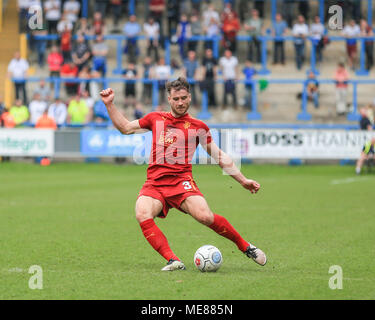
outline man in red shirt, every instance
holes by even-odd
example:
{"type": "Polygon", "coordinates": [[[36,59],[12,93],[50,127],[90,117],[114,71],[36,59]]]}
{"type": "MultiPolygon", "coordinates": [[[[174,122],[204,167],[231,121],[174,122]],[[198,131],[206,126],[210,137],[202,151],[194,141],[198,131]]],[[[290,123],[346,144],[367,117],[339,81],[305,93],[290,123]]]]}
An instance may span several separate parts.
{"type": "Polygon", "coordinates": [[[212,139],[209,129],[205,123],[192,117],[187,113],[191,102],[190,87],[186,79],[180,77],[176,80],[166,84],[168,95],[168,101],[171,107],[171,112],[152,112],[139,120],[129,121],[118,111],[113,103],[115,94],[111,88],[104,90],[100,93],[114,126],[123,134],[132,134],[145,129],[153,132],[153,141],[149,164],[147,171],[147,179],[140,192],[136,204],[136,218],[146,239],[156,251],[164,257],[168,262],[162,271],[169,271],[185,269],[184,265],[171,249],[166,238],[154,221],[155,217],[165,218],[170,208],[176,208],[185,213],[189,214],[199,222],[207,226],[220,235],[233,241],[241,251],[260,265],[266,265],[266,257],[263,251],[243,239],[226,218],[212,212],[193,178],[191,160],[199,142],[224,171],[230,175],[246,189],[255,194],[261,188],[257,182],[246,178],[238,169],[230,157],[220,150],[212,139]]]}

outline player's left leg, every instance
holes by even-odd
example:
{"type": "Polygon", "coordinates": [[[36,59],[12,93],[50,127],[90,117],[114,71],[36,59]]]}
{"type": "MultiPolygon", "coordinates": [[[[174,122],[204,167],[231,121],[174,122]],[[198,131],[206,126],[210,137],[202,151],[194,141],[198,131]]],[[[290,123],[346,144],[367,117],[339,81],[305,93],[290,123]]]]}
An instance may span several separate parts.
{"type": "Polygon", "coordinates": [[[360,157],[357,161],[356,166],[356,174],[360,174],[361,173],[361,169],[363,165],[367,159],[368,156],[363,152],[362,152],[360,157]]]}
{"type": "Polygon", "coordinates": [[[204,197],[197,195],[193,195],[188,197],[181,203],[180,208],[201,223],[207,226],[213,230],[218,234],[230,240],[236,244],[239,250],[245,253],[249,257],[250,257],[260,265],[264,265],[266,262],[266,256],[262,251],[243,239],[233,226],[229,223],[227,219],[211,211],[204,197]]]}

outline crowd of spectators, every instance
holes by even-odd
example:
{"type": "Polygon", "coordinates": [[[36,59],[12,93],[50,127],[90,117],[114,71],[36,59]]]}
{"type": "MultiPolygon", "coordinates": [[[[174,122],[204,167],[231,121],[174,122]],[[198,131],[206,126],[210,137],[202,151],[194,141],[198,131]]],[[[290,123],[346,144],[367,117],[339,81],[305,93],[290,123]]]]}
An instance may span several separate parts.
{"type": "MultiPolygon", "coordinates": [[[[208,106],[215,107],[221,104],[226,107],[230,101],[234,108],[243,100],[244,106],[251,110],[253,87],[250,82],[257,71],[255,66],[261,62],[261,42],[258,37],[267,34],[264,24],[265,12],[264,1],[245,1],[241,0],[223,1],[222,7],[218,7],[216,2],[195,0],[149,0],[145,7],[148,13],[145,19],[138,17],[136,12],[129,14],[127,7],[128,1],[116,0],[93,0],[94,13],[87,19],[80,15],[82,4],[77,0],[18,0],[21,31],[29,33],[29,47],[37,52],[39,66],[43,68],[47,65],[50,77],[85,79],[81,83],[65,81],[64,85],[67,97],[67,102],[54,98],[53,88],[42,81],[38,92],[34,92],[30,102],[24,79],[30,64],[16,53],[8,67],[8,74],[15,82],[15,102],[9,113],[15,117],[15,125],[28,121],[34,124],[42,115],[52,117],[57,125],[65,123],[83,123],[108,118],[99,102],[100,81],[94,81],[108,75],[107,59],[110,49],[104,36],[111,33],[123,33],[126,37],[122,53],[126,56],[126,64],[121,73],[124,78],[124,106],[133,106],[136,110],[134,117],[139,116],[142,109],[137,99],[140,95],[142,103],[151,104],[152,84],[148,82],[142,84],[142,91],[138,92],[137,79],[156,79],[159,87],[159,104],[165,103],[164,84],[173,74],[174,69],[179,69],[188,78],[192,80],[192,105],[199,106],[199,91],[207,90],[208,106]],[[31,5],[42,5],[45,21],[42,30],[29,30],[27,26],[27,12],[31,5]],[[213,41],[205,41],[202,56],[197,49],[199,40],[190,41],[189,37],[203,35],[210,37],[222,36],[219,60],[213,57],[213,41]],[[178,47],[179,57],[167,65],[164,56],[165,38],[178,47]],[[244,61],[240,61],[236,37],[240,33],[250,35],[244,61]],[[219,77],[224,81],[222,100],[216,95],[215,82],[219,77]],[[238,79],[244,79],[245,96],[239,99],[236,89],[238,79]],[[57,40],[38,40],[36,36],[45,34],[58,35],[57,40]],[[146,39],[147,45],[142,52],[138,38],[142,34],[146,39]],[[113,24],[108,24],[109,19],[113,19],[113,24]]],[[[295,64],[297,69],[302,70],[305,60],[305,50],[307,38],[312,37],[316,52],[317,63],[324,61],[323,50],[328,43],[327,30],[318,16],[311,16],[308,1],[283,0],[281,8],[269,33],[275,37],[273,43],[273,64],[286,64],[284,35],[294,36],[295,64]]],[[[355,68],[357,58],[357,42],[354,38],[360,36],[373,36],[373,30],[355,9],[350,11],[351,15],[344,17],[348,22],[342,32],[345,37],[348,67],[355,68]]],[[[347,112],[347,89],[349,76],[344,64],[340,63],[334,76],[336,83],[336,107],[338,115],[347,112]]],[[[319,108],[319,85],[313,73],[307,77],[308,99],[313,101],[315,107],[319,108]]],[[[373,68],[373,39],[366,40],[366,70],[373,68]]],[[[337,1],[343,6],[359,1],[337,1]]]]}

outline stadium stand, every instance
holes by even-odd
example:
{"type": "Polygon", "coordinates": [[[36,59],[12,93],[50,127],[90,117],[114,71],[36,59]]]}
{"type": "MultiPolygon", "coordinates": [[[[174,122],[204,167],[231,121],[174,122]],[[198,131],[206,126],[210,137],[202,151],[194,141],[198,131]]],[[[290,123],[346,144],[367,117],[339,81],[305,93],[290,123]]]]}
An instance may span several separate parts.
{"type": "MultiPolygon", "coordinates": [[[[166,66],[171,67],[173,79],[183,74],[185,61],[181,57],[181,53],[190,49],[196,51],[197,61],[201,64],[205,49],[210,47],[217,62],[224,54],[224,50],[228,45],[239,62],[236,77],[237,105],[232,107],[231,100],[224,107],[222,99],[224,87],[223,70],[218,65],[215,86],[218,107],[209,106],[208,92],[203,85],[201,67],[189,81],[196,86],[198,106],[191,109],[191,114],[212,123],[226,123],[231,122],[246,123],[253,121],[280,123],[290,123],[302,121],[312,121],[316,123],[337,123],[348,124],[359,120],[358,108],[372,103],[374,98],[371,87],[375,84],[372,67],[373,45],[374,37],[371,28],[366,28],[349,41],[342,30],[327,30],[328,8],[332,1],[315,0],[307,1],[229,1],[225,0],[207,1],[104,1],[49,0],[41,2],[46,15],[46,3],[54,2],[59,4],[61,19],[72,19],[60,26],[60,33],[46,33],[45,30],[55,30],[43,23],[43,31],[27,30],[29,50],[28,60],[35,74],[27,77],[26,85],[30,98],[41,78],[50,83],[54,98],[60,98],[68,105],[78,89],[87,88],[95,104],[99,101],[98,92],[103,87],[112,86],[117,92],[117,102],[130,119],[134,118],[135,104],[127,105],[123,83],[135,83],[137,100],[144,104],[144,111],[167,108],[160,103],[158,87],[160,83],[156,77],[154,68],[144,68],[143,62],[147,55],[150,39],[144,31],[144,25],[150,14],[156,22],[161,21],[158,39],[152,39],[159,48],[158,55],[165,57],[166,66]],[[334,76],[338,61],[347,62],[347,50],[357,53],[356,61],[349,73],[349,80],[347,84],[347,103],[342,114],[336,112],[336,84],[334,76]],[[63,50],[65,60],[62,69],[69,71],[70,52],[74,53],[74,59],[78,66],[78,71],[68,74],[70,84],[53,74],[46,60],[54,44],[63,50]],[[86,63],[87,52],[92,52],[97,34],[103,34],[108,51],[100,61],[101,65],[105,62],[107,71],[105,75],[91,57],[86,63]],[[221,32],[215,36],[215,24],[223,24],[230,10],[241,23],[238,33],[227,43],[228,37],[221,32]],[[292,31],[298,16],[304,16],[309,30],[308,36],[300,41],[304,48],[296,44],[296,35],[292,31]],[[308,77],[313,72],[319,88],[319,108],[310,102],[308,77]],[[285,14],[283,18],[289,25],[286,33],[281,36],[274,33],[277,13],[285,14]],[[282,43],[285,54],[285,63],[273,63],[274,42],[282,43]],[[178,25],[169,22],[171,12],[179,12],[176,22],[183,13],[187,14],[189,20],[178,25]],[[251,19],[256,8],[262,20],[261,29],[255,33],[251,27],[258,24],[251,19]],[[254,75],[246,79],[243,70],[248,59],[253,61],[254,75]],[[135,62],[135,77],[124,76],[124,71],[129,69],[130,62],[135,62]],[[298,69],[295,61],[296,50],[304,56],[298,69]],[[135,35],[127,38],[123,30],[126,23],[128,32],[135,31],[135,35]],[[150,91],[153,99],[148,99],[142,93],[146,90],[150,91]],[[85,40],[77,43],[77,35],[82,32],[85,40]],[[184,37],[180,32],[175,36],[175,29],[183,30],[184,37]],[[318,20],[324,21],[323,33],[318,20]],[[102,12],[98,19],[94,19],[97,11],[102,12]],[[77,11],[77,21],[74,15],[70,10],[77,11]],[[196,14],[203,18],[197,20],[196,14]],[[231,9],[232,2],[236,6],[231,9]],[[197,30],[202,30],[200,36],[197,30]]],[[[361,17],[371,25],[373,12],[372,1],[363,1],[359,12],[357,1],[342,1],[345,27],[352,17],[357,25],[361,17]]],[[[20,48],[14,47],[1,56],[9,63],[12,53],[20,48]]],[[[8,3],[5,9],[14,14],[16,10],[8,3]]],[[[7,91],[8,98],[3,100],[8,108],[12,102],[7,91]]],[[[151,60],[154,67],[156,63],[152,54],[151,60]]],[[[39,0],[32,0],[32,4],[38,4],[39,0]]],[[[1,90],[6,86],[0,83],[1,90]]]]}

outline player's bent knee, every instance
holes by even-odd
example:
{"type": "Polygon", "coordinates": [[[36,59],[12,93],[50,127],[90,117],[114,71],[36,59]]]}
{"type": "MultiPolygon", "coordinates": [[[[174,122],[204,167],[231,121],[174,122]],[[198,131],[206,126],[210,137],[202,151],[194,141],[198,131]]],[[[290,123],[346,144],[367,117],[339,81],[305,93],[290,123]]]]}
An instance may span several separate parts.
{"type": "Polygon", "coordinates": [[[201,223],[207,226],[211,225],[214,221],[214,217],[213,213],[209,210],[205,209],[199,210],[199,208],[195,214],[195,219],[199,221],[201,223]]]}

